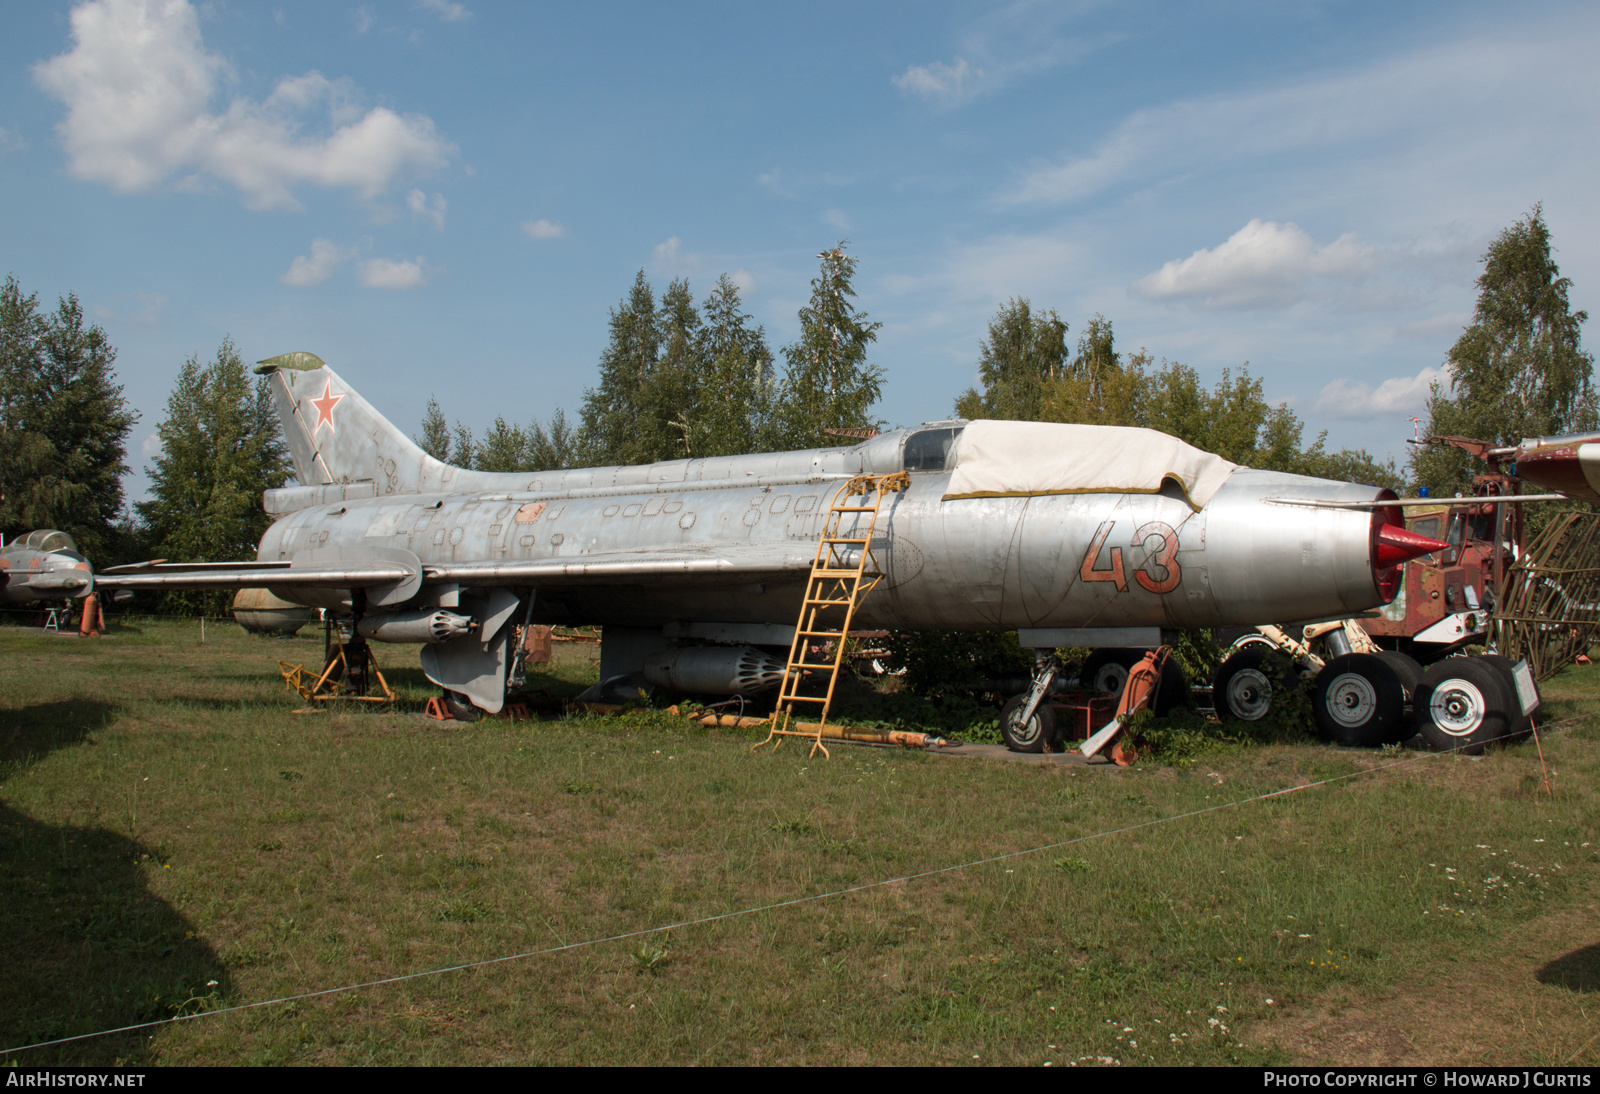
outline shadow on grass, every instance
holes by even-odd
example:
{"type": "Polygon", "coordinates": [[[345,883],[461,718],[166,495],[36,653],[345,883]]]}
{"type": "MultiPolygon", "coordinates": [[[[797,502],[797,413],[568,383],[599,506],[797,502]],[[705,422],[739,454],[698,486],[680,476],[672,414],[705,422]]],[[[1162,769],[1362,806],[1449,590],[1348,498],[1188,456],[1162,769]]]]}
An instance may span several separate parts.
{"type": "MultiPolygon", "coordinates": [[[[196,937],[192,925],[169,904],[149,892],[144,871],[162,868],[161,851],[105,829],[50,825],[0,803],[0,967],[5,988],[0,993],[0,1049],[152,1020],[217,1002],[228,993],[228,981],[210,947],[196,937]]],[[[100,701],[68,700],[25,707],[0,716],[0,777],[8,778],[55,750],[81,743],[108,724],[118,708],[100,701]]],[[[18,1054],[18,1063],[102,1065],[138,1056],[149,1035],[123,1034],[18,1054]]]]}
{"type": "Polygon", "coordinates": [[[1575,950],[1542,967],[1536,975],[1541,983],[1565,988],[1573,992],[1584,993],[1600,991],[1600,943],[1575,950]]]}
{"type": "MultiPolygon", "coordinates": [[[[14,1047],[155,1020],[220,1004],[230,993],[229,979],[211,946],[195,936],[192,924],[173,907],[148,891],[145,871],[162,869],[162,851],[104,829],[48,825],[0,804],[0,917],[0,965],[5,971],[6,990],[0,993],[0,1047],[14,1047]]],[[[23,1065],[60,1064],[101,1066],[141,1058],[151,1031],[100,1037],[16,1054],[12,1058],[23,1065]]]]}
{"type": "Polygon", "coordinates": [[[9,773],[37,762],[56,749],[79,743],[89,738],[90,734],[105,727],[118,709],[113,705],[95,700],[72,699],[23,707],[15,711],[0,712],[0,779],[4,779],[9,773]]]}

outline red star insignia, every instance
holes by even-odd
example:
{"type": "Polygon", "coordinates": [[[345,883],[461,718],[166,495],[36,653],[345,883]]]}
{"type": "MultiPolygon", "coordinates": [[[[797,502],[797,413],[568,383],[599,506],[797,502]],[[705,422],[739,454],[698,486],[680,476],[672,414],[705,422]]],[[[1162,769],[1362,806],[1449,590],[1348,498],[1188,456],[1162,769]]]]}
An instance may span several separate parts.
{"type": "Polygon", "coordinates": [[[316,410],[317,419],[313,429],[313,434],[325,423],[331,430],[336,432],[333,416],[333,411],[338,402],[345,398],[345,394],[332,394],[331,380],[326,382],[325,390],[322,396],[309,400],[310,405],[316,410]]]}

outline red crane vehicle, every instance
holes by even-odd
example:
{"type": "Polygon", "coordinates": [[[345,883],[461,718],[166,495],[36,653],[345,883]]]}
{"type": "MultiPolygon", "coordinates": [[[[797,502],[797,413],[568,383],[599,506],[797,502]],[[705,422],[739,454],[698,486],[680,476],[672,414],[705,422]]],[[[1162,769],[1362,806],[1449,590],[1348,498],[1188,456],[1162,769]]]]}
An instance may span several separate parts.
{"type": "Polygon", "coordinates": [[[1295,635],[1277,626],[1261,626],[1237,640],[1213,676],[1213,707],[1220,720],[1257,721],[1267,716],[1285,688],[1308,687],[1319,734],[1336,743],[1369,747],[1398,743],[1419,734],[1430,747],[1478,752],[1491,741],[1519,738],[1530,731],[1540,698],[1529,666],[1491,652],[1469,657],[1461,654],[1468,645],[1488,644],[1496,605],[1523,550],[1522,505],[1499,500],[1520,495],[1520,482],[1499,466],[1508,451],[1472,438],[1449,436],[1419,442],[1453,446],[1487,462],[1488,471],[1472,476],[1472,495],[1404,506],[1407,531],[1449,544],[1444,549],[1404,562],[1398,592],[1386,606],[1360,617],[1309,625],[1295,635]]]}

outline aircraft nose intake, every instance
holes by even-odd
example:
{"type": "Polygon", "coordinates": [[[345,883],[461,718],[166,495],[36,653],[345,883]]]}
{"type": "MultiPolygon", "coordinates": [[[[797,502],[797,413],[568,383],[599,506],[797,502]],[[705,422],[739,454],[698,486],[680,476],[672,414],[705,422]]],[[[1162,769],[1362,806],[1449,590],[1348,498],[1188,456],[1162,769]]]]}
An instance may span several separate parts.
{"type": "Polygon", "coordinates": [[[1381,569],[1392,567],[1414,558],[1446,549],[1449,544],[1408,530],[1398,524],[1385,524],[1378,531],[1376,538],[1376,566],[1381,569]]]}

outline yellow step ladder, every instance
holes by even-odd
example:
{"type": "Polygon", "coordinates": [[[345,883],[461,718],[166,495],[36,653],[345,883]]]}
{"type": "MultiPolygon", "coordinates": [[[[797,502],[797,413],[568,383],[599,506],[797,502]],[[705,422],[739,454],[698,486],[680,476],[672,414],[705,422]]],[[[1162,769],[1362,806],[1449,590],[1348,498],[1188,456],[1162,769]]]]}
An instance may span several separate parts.
{"type": "Polygon", "coordinates": [[[906,471],[885,475],[864,475],[851,478],[835,493],[826,517],[794,633],[769,737],[761,744],[779,745],[784,736],[813,737],[812,756],[820,749],[826,757],[829,753],[821,739],[845,652],[846,639],[859,603],[884,578],[870,545],[884,495],[904,491],[910,484],[906,471]],[[796,704],[818,705],[815,731],[790,728],[796,704]],[[821,696],[802,695],[799,690],[809,674],[827,672],[826,692],[821,696]],[[831,660],[808,661],[813,647],[827,648],[831,642],[831,660]]]}

